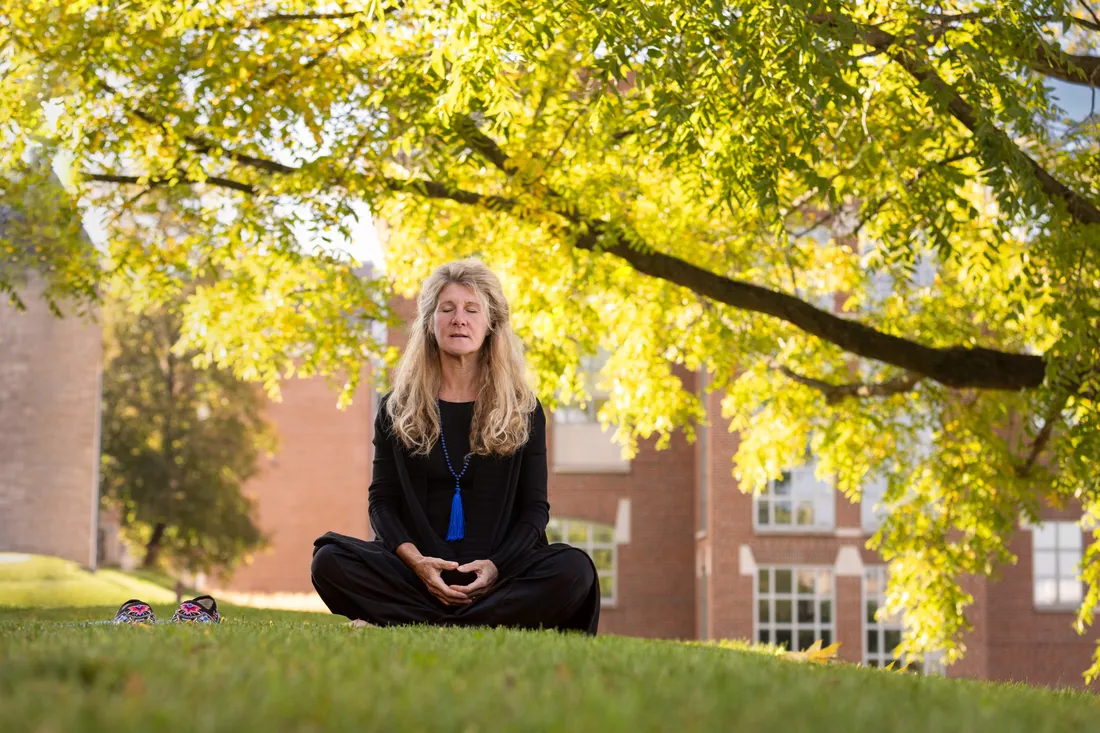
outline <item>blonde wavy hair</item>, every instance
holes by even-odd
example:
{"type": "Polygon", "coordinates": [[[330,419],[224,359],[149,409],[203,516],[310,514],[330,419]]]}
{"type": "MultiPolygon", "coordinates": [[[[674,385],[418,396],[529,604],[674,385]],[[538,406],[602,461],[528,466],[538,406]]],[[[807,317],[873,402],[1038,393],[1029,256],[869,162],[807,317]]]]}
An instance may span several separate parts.
{"type": "Polygon", "coordinates": [[[470,258],[440,265],[422,284],[416,316],[407,346],[395,370],[392,391],[385,405],[386,412],[392,421],[392,430],[412,455],[428,455],[440,435],[440,421],[436,399],[442,384],[441,353],[434,334],[434,315],[442,289],[453,283],[468,287],[481,301],[489,327],[479,353],[478,383],[470,434],[470,449],[473,454],[504,456],[512,454],[529,440],[531,414],[537,406],[536,394],[526,381],[526,364],[523,345],[511,328],[509,307],[497,276],[479,259],[470,258]]]}

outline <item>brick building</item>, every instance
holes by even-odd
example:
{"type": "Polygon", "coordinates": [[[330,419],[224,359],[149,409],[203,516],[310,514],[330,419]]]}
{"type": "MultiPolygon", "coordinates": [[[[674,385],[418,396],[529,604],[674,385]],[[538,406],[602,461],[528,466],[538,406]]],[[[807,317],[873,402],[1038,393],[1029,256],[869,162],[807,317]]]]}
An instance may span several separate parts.
{"type": "MultiPolygon", "coordinates": [[[[883,563],[864,546],[878,521],[871,509],[875,487],[863,509],[813,477],[812,465],[795,470],[757,497],[743,493],[730,474],[738,437],[720,417],[720,395],[712,392],[706,399],[708,419],[694,445],[678,434],[667,449],[657,452],[653,440],[643,441],[635,458],[626,462],[595,420],[600,396],[586,409],[569,408],[549,416],[548,447],[551,538],[586,548],[600,571],[604,600],[600,632],[679,639],[744,638],[803,647],[817,639],[842,642],[841,659],[879,665],[888,662],[901,634],[900,625],[873,619],[885,579],[883,563]]],[[[311,592],[308,571],[312,539],[329,529],[371,537],[367,509],[375,393],[365,386],[351,410],[338,412],[333,391],[317,381],[294,381],[284,387],[284,400],[270,412],[282,437],[281,451],[249,488],[259,500],[261,525],[274,537],[274,551],[235,574],[230,589],[255,592],[311,592]]],[[[998,580],[971,583],[976,602],[968,614],[975,628],[967,639],[968,655],[945,674],[1061,686],[1079,686],[1097,636],[1079,637],[1070,627],[1081,590],[1071,570],[1081,556],[1082,536],[1070,513],[1051,513],[1044,527],[1022,529],[1012,547],[1021,560],[1015,566],[1003,568],[998,580]]],[[[681,371],[685,389],[701,390],[701,375],[681,371]]],[[[390,342],[402,346],[404,336],[391,333],[390,342]]],[[[412,305],[405,303],[404,316],[412,317],[412,305]]]]}
{"type": "MultiPolygon", "coordinates": [[[[101,334],[93,312],[78,315],[71,303],[60,303],[64,318],[52,313],[43,296],[44,282],[33,270],[25,269],[27,258],[0,258],[0,267],[14,284],[25,309],[17,309],[0,293],[0,551],[59,556],[93,569],[97,562],[101,334]]],[[[54,245],[53,237],[67,234],[62,224],[73,214],[60,187],[46,186],[26,192],[27,198],[47,198],[58,221],[43,224],[0,204],[0,238],[9,237],[30,252],[54,245]]]]}

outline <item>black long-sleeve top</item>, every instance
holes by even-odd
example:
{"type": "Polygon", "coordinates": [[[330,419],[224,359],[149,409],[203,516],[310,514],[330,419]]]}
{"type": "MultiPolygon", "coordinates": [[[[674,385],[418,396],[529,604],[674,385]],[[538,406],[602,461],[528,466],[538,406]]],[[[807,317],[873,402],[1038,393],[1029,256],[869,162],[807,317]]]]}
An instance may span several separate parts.
{"type": "MultiPolygon", "coordinates": [[[[460,563],[489,558],[502,572],[528,550],[545,543],[545,530],[548,519],[545,416],[540,402],[532,415],[530,438],[522,450],[513,507],[509,517],[503,518],[508,524],[503,541],[494,547],[501,505],[507,498],[506,472],[492,470],[492,463],[509,459],[472,455],[469,467],[461,480],[461,492],[466,523],[465,539],[445,543],[455,482],[446,465],[441,442],[437,441],[427,458],[411,458],[397,439],[390,433],[383,403],[375,420],[373,474],[369,494],[370,517],[376,532],[386,548],[392,551],[405,542],[412,542],[423,554],[430,554],[429,543],[415,536],[413,514],[416,508],[409,506],[398,475],[394,451],[401,449],[406,465],[414,465],[423,472],[426,485],[426,505],[421,507],[437,543],[443,541],[460,563]]],[[[452,466],[456,473],[462,471],[462,461],[469,448],[469,430],[475,403],[453,403],[440,401],[443,430],[452,466]]]]}

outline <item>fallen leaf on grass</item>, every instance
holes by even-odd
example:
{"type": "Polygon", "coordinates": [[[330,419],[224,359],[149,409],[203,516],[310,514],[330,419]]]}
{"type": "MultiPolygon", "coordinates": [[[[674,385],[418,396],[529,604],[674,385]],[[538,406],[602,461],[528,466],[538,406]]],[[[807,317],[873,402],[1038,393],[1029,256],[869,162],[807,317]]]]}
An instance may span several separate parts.
{"type": "Polygon", "coordinates": [[[776,656],[791,661],[825,664],[836,659],[838,650],[840,646],[840,642],[835,643],[823,648],[821,640],[816,640],[813,645],[803,651],[797,652],[783,652],[776,656]]]}

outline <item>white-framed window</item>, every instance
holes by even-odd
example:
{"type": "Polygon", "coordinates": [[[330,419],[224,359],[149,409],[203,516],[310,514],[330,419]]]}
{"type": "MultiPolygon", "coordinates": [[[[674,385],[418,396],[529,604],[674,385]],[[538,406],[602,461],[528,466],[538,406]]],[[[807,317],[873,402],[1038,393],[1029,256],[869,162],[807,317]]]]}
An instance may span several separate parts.
{"type": "Polygon", "coordinates": [[[818,480],[815,475],[816,460],[811,459],[807,464],[785,471],[779,479],[770,481],[764,491],[754,496],[753,524],[756,531],[817,531],[832,530],[835,525],[835,505],[834,490],[831,484],[818,480]]]}
{"type": "MultiPolygon", "coordinates": [[[[878,611],[885,605],[886,585],[888,578],[888,566],[867,566],[864,570],[862,587],[863,607],[863,664],[874,667],[884,667],[892,663],[896,665],[905,665],[907,660],[894,658],[894,651],[901,642],[904,634],[904,626],[903,617],[896,615],[884,618],[878,618],[878,611]]],[[[919,673],[943,674],[942,660],[935,655],[926,655],[924,662],[914,661],[908,663],[907,670],[919,673]]]]}
{"type": "Polygon", "coordinates": [[[564,519],[552,518],[548,523],[546,531],[547,538],[550,543],[565,543],[583,550],[591,557],[596,568],[599,580],[602,605],[613,605],[616,601],[617,571],[617,546],[614,540],[614,529],[612,525],[575,519],[564,519]]]}
{"type": "Polygon", "coordinates": [[[601,349],[596,355],[582,355],[579,360],[580,372],[591,397],[583,407],[578,405],[562,406],[555,410],[553,414],[554,422],[560,424],[575,424],[598,423],[597,415],[599,411],[608,400],[608,393],[597,386],[599,375],[606,364],[609,357],[608,353],[601,349]]]}
{"type": "Polygon", "coordinates": [[[885,605],[885,597],[888,575],[886,566],[865,567],[863,581],[863,662],[869,666],[876,667],[884,667],[893,662],[897,662],[893,652],[902,640],[904,629],[902,617],[896,615],[886,618],[878,618],[878,610],[885,605]]]}
{"type": "Polygon", "coordinates": [[[1036,608],[1073,608],[1081,603],[1083,595],[1082,583],[1078,576],[1078,566],[1082,559],[1082,531],[1078,523],[1067,521],[1051,521],[1032,527],[1033,561],[1033,601],[1036,608]]]}
{"type": "Polygon", "coordinates": [[[580,360],[581,373],[590,397],[585,405],[560,406],[553,411],[553,436],[551,454],[551,468],[556,473],[630,473],[631,461],[623,456],[623,447],[613,441],[614,426],[603,427],[597,420],[598,413],[608,401],[608,392],[597,387],[598,376],[608,358],[608,354],[602,351],[595,356],[582,356],[580,360]]]}
{"type": "Polygon", "coordinates": [[[860,503],[861,527],[864,532],[872,534],[878,530],[885,516],[886,512],[881,504],[884,498],[887,488],[887,480],[882,477],[872,477],[867,480],[861,488],[860,503]]]}
{"type": "Polygon", "coordinates": [[[554,422],[560,424],[589,424],[598,422],[597,416],[599,411],[608,399],[604,397],[592,397],[583,408],[577,405],[561,406],[553,412],[554,422]]]}
{"type": "Polygon", "coordinates": [[[754,635],[757,642],[782,646],[795,651],[806,649],[819,639],[824,647],[830,645],[835,638],[834,587],[833,570],[821,567],[758,566],[754,597],[754,635]]]}

